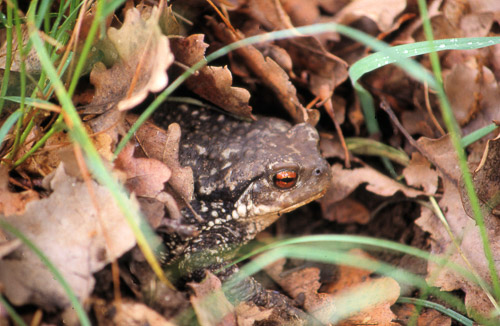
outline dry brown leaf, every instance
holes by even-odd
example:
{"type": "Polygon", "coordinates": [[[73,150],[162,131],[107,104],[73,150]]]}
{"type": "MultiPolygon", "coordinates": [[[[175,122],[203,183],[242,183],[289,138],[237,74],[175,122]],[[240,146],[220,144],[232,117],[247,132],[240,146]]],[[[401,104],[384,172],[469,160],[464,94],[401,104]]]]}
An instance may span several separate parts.
{"type": "Polygon", "coordinates": [[[252,0],[248,2],[248,14],[253,18],[263,25],[268,29],[285,29],[290,28],[293,26],[287,14],[282,6],[280,2],[269,0],[252,0]]]}
{"type": "Polygon", "coordinates": [[[414,152],[411,157],[410,162],[408,166],[403,169],[403,174],[408,185],[412,186],[416,188],[423,188],[424,192],[429,195],[432,195],[436,192],[438,184],[438,172],[431,168],[431,164],[418,152],[414,152]]]}
{"type": "MultiPolygon", "coordinates": [[[[22,166],[23,171],[39,174],[42,176],[46,176],[52,172],[60,163],[60,158],[57,151],[70,144],[69,134],[61,131],[53,134],[45,143],[42,149],[39,150],[29,157],[22,166]]],[[[29,151],[34,144],[34,142],[27,142],[19,152],[17,157],[20,158],[29,151]]],[[[39,130],[30,133],[30,138],[35,136],[39,130]]]]}
{"type": "MultiPolygon", "coordinates": [[[[444,192],[439,204],[456,239],[461,239],[460,247],[461,253],[457,251],[444,227],[437,217],[428,208],[422,208],[422,215],[416,222],[423,230],[429,232],[433,240],[431,253],[446,255],[448,260],[469,269],[463,258],[462,253],[480,276],[490,281],[488,265],[484,255],[482,242],[476,222],[467,213],[470,209],[465,195],[460,196],[464,191],[456,180],[460,180],[458,165],[455,153],[447,137],[438,141],[419,140],[432,160],[441,166],[442,171],[455,178],[443,177],[443,184],[444,192]]],[[[473,282],[450,268],[442,268],[429,263],[429,279],[434,281],[431,285],[441,287],[445,292],[460,289],[465,292],[465,303],[468,308],[472,308],[487,316],[493,307],[483,290],[473,282]]],[[[475,176],[475,183],[483,203],[488,200],[490,195],[498,193],[499,185],[492,181],[498,177],[498,158],[500,147],[495,140],[496,145],[491,148],[485,162],[491,161],[483,166],[484,170],[475,176]]],[[[485,209],[485,221],[494,261],[500,261],[500,220],[485,209]]]]}
{"type": "Polygon", "coordinates": [[[154,7],[149,18],[144,20],[138,10],[133,7],[126,12],[124,23],[120,29],[110,28],[107,33],[109,40],[116,49],[119,59],[109,70],[102,63],[96,64],[90,75],[90,80],[96,89],[94,98],[91,104],[93,108],[91,113],[102,113],[116,104],[119,110],[131,109],[144,100],[149,92],[157,92],[164,88],[168,82],[166,71],[174,59],[169,47],[168,38],[162,34],[158,22],[160,13],[158,8],[154,7]]]}
{"type": "MultiPolygon", "coordinates": [[[[297,69],[307,74],[309,87],[312,93],[324,100],[333,94],[334,89],[348,78],[347,63],[343,60],[332,54],[327,51],[317,37],[313,36],[305,36],[286,39],[278,42],[288,53],[297,69]]],[[[293,25],[286,9],[297,17],[297,11],[301,10],[297,8],[298,2],[286,2],[282,4],[279,2],[271,0],[255,0],[249,2],[249,14],[270,30],[276,30],[292,28],[293,25]]],[[[316,6],[313,1],[308,1],[307,6],[301,13],[303,16],[309,14],[316,6]]],[[[344,120],[344,116],[339,114],[335,119],[340,123],[344,120]]],[[[318,17],[302,19],[305,22],[318,17]]],[[[317,16],[313,12],[312,16],[317,16]]]]}
{"type": "Polygon", "coordinates": [[[457,64],[452,69],[444,78],[444,83],[445,89],[450,101],[456,120],[463,126],[467,126],[464,130],[465,134],[485,126],[495,120],[500,120],[500,114],[498,108],[499,103],[498,96],[499,91],[498,84],[495,77],[489,69],[485,67],[478,67],[475,59],[471,59],[467,64],[457,64]]]}
{"type": "Polygon", "coordinates": [[[380,1],[364,0],[356,0],[352,1],[338,13],[336,14],[335,19],[336,22],[346,25],[350,24],[362,17],[367,17],[376,23],[380,31],[384,32],[390,29],[393,24],[395,19],[406,7],[406,0],[384,0],[380,1]]]}
{"type": "Polygon", "coordinates": [[[323,210],[327,213],[326,209],[331,205],[345,198],[355,190],[359,185],[366,184],[366,190],[385,197],[391,196],[400,190],[408,197],[414,198],[424,194],[422,191],[416,190],[399,183],[393,179],[368,166],[354,169],[345,169],[338,163],[331,166],[332,184],[326,194],[320,201],[324,206],[323,210]]]}
{"type": "Polygon", "coordinates": [[[271,309],[266,309],[258,307],[255,304],[251,303],[242,302],[235,308],[235,312],[237,320],[237,326],[253,326],[257,322],[265,320],[269,318],[274,311],[271,309]]]}
{"type": "MultiPolygon", "coordinates": [[[[500,165],[500,139],[497,135],[497,138],[488,141],[480,164],[474,174],[474,182],[477,193],[481,201],[485,206],[486,212],[490,212],[495,215],[500,215],[500,184],[498,168],[500,165]]],[[[465,189],[461,188],[464,205],[469,216],[473,216],[465,189]]]]}
{"type": "Polygon", "coordinates": [[[360,312],[354,313],[354,316],[349,317],[338,324],[342,326],[354,326],[362,324],[391,325],[396,326],[401,324],[392,321],[396,319],[396,315],[392,312],[390,308],[396,301],[399,296],[400,289],[398,283],[390,278],[386,277],[378,279],[371,279],[360,284],[348,290],[353,297],[346,300],[344,297],[345,294],[341,292],[335,296],[337,305],[341,306],[356,307],[366,307],[360,312]]]}
{"type": "MultiPolygon", "coordinates": [[[[80,175],[79,168],[75,159],[73,145],[68,133],[60,131],[54,134],[46,141],[42,148],[31,155],[22,166],[23,171],[46,176],[53,172],[59,166],[62,160],[65,164],[65,171],[71,171],[71,176],[76,176],[80,175]]],[[[100,133],[91,137],[93,144],[103,159],[110,161],[113,157],[112,148],[113,141],[109,135],[105,133],[100,133]]],[[[19,158],[27,152],[34,143],[29,143],[18,154],[19,158]]],[[[90,128],[86,126],[87,133],[91,134],[90,128]]]]}
{"type": "MultiPolygon", "coordinates": [[[[81,301],[85,300],[93,290],[94,282],[93,273],[99,270],[114,258],[118,257],[135,245],[135,239],[121,211],[106,188],[92,181],[91,185],[99,206],[99,214],[94,206],[85,183],[67,175],[62,163],[56,170],[50,182],[53,193],[47,198],[29,203],[23,215],[1,217],[24,233],[54,263],[81,301]],[[102,232],[101,223],[105,223],[106,235],[102,232]]],[[[33,303],[47,310],[69,306],[69,301],[59,282],[55,280],[53,276],[35,254],[24,245],[0,262],[0,281],[4,286],[5,294],[14,305],[33,303]]],[[[135,199],[131,198],[131,204],[137,206],[135,199]]]]}
{"type": "Polygon", "coordinates": [[[418,313],[417,326],[451,326],[452,322],[451,318],[443,315],[439,312],[433,309],[425,309],[422,311],[417,312],[416,306],[409,304],[401,304],[396,306],[392,309],[395,313],[399,321],[406,325],[413,314],[418,313]]]}
{"type": "Polygon", "coordinates": [[[168,181],[171,175],[170,169],[164,163],[152,158],[133,158],[134,148],[133,144],[128,144],[122,151],[115,162],[115,167],[127,173],[127,180],[125,184],[127,190],[136,194],[137,196],[155,198],[165,187],[164,183],[168,181]]]}
{"type": "Polygon", "coordinates": [[[236,319],[233,312],[234,308],[226,298],[221,288],[221,282],[216,276],[211,273],[207,273],[207,277],[200,283],[188,283],[194,292],[190,299],[201,326],[223,325],[225,326],[236,325],[236,319]]]}
{"type": "MultiPolygon", "coordinates": [[[[341,306],[348,311],[353,308],[356,310],[348,318],[338,324],[343,326],[365,324],[387,325],[400,325],[392,322],[396,317],[389,307],[396,302],[400,294],[400,288],[397,282],[389,277],[375,278],[370,276],[373,271],[360,269],[353,267],[340,265],[337,281],[325,288],[326,292],[334,294],[334,301],[337,306],[337,309],[342,310],[341,306]],[[360,307],[362,308],[362,312],[356,312],[360,307]]],[[[363,258],[371,259],[370,256],[359,249],[351,249],[349,254],[363,258]]]]}
{"type": "MultiPolygon", "coordinates": [[[[384,325],[398,325],[391,322],[395,315],[391,312],[390,307],[399,298],[399,284],[391,278],[369,278],[372,271],[360,270],[352,267],[340,266],[339,276],[336,283],[326,288],[326,293],[317,293],[321,285],[319,281],[319,269],[311,267],[284,273],[284,258],[268,266],[265,270],[285,291],[295,298],[304,296],[304,308],[312,315],[323,323],[339,322],[342,317],[351,316],[339,325],[354,325],[367,322],[384,325]],[[362,312],[358,312],[360,307],[365,307],[362,312]]],[[[369,258],[369,256],[361,251],[355,249],[350,251],[351,254],[369,258]]]]}
{"type": "Polygon", "coordinates": [[[9,240],[9,241],[3,239],[4,235],[3,231],[0,231],[0,259],[9,254],[22,245],[22,242],[18,239],[9,240]]]}
{"type": "Polygon", "coordinates": [[[466,15],[461,19],[460,24],[460,29],[464,37],[483,37],[487,36],[491,29],[492,25],[494,21],[494,13],[490,12],[485,12],[481,13],[473,13],[466,15]]]}
{"type": "MultiPolygon", "coordinates": [[[[227,111],[240,116],[251,118],[251,112],[252,108],[249,104],[250,94],[246,89],[238,87],[232,87],[232,77],[231,73],[227,67],[205,66],[187,80],[185,81],[185,85],[195,93],[227,111]]],[[[200,34],[194,34],[184,38],[175,38],[171,39],[171,46],[176,60],[188,66],[192,66],[200,60],[204,60],[205,51],[209,44],[203,43],[204,35],[200,34]]]]}
{"type": "Polygon", "coordinates": [[[282,3],[283,8],[289,16],[294,26],[301,26],[310,25],[319,22],[321,12],[319,7],[317,1],[288,0],[284,0],[282,3]]]}
{"type": "Polygon", "coordinates": [[[452,322],[451,318],[447,316],[441,315],[438,311],[434,310],[427,310],[425,311],[419,315],[419,317],[417,321],[417,326],[451,326],[452,322]]]}
{"type": "Polygon", "coordinates": [[[418,134],[426,137],[431,138],[439,137],[438,133],[429,116],[427,112],[424,113],[422,110],[415,110],[413,111],[404,111],[401,116],[401,122],[407,132],[412,135],[418,134]]]}
{"type": "Polygon", "coordinates": [[[97,325],[108,326],[119,326],[123,325],[132,326],[154,325],[163,326],[174,326],[174,324],[169,322],[162,316],[155,311],[143,304],[127,300],[119,302],[118,301],[108,304],[101,300],[94,301],[93,310],[95,313],[97,321],[97,325]]]}
{"type": "Polygon", "coordinates": [[[181,33],[181,26],[178,22],[172,9],[172,5],[168,6],[164,6],[163,10],[160,16],[159,23],[163,33],[166,35],[180,35],[181,33]]]}
{"type": "Polygon", "coordinates": [[[346,224],[350,223],[367,224],[370,220],[371,215],[369,210],[360,202],[351,198],[345,198],[339,201],[335,201],[336,199],[332,196],[321,201],[322,217],[330,221],[335,221],[346,224]],[[333,199],[334,202],[330,203],[328,199],[333,199]]]}
{"type": "MultiPolygon", "coordinates": [[[[135,135],[137,140],[147,157],[153,158],[166,164],[172,171],[172,175],[168,183],[182,198],[188,202],[192,201],[194,189],[194,181],[191,167],[182,167],[178,159],[179,145],[181,134],[179,125],[175,123],[170,125],[168,131],[163,130],[152,123],[146,122],[138,129],[135,135]]],[[[128,115],[126,119],[129,124],[133,124],[137,118],[132,115],[128,115]]]]}
{"type": "Polygon", "coordinates": [[[419,145],[423,156],[437,167],[439,172],[444,178],[448,178],[450,182],[458,183],[461,178],[461,172],[458,163],[458,159],[455,153],[455,151],[448,135],[446,135],[438,139],[431,139],[424,137],[419,138],[417,142],[419,145]]]}
{"type": "MultiPolygon", "coordinates": [[[[290,81],[287,74],[275,61],[268,57],[265,58],[262,53],[252,46],[246,46],[235,51],[244,61],[251,71],[268,87],[275,93],[278,99],[296,123],[306,121],[313,125],[317,123],[319,119],[319,112],[316,110],[308,110],[301,104],[297,96],[297,90],[290,81]]],[[[209,24],[215,31],[218,38],[228,44],[244,38],[240,33],[237,37],[223,24],[219,24],[213,20],[209,20],[209,24]]]]}
{"type": "Polygon", "coordinates": [[[7,216],[17,214],[23,214],[28,203],[39,199],[38,193],[32,190],[29,190],[18,193],[13,193],[9,191],[8,186],[8,172],[6,167],[2,165],[0,168],[0,215],[7,216]]]}
{"type": "MultiPolygon", "coordinates": [[[[308,74],[308,80],[309,88],[313,94],[325,101],[324,92],[331,96],[337,86],[344,82],[348,76],[348,64],[343,60],[327,51],[316,37],[300,37],[282,41],[279,43],[287,50],[293,61],[295,67],[308,74]]],[[[343,115],[338,122],[343,121],[343,115]]]]}
{"type": "Polygon", "coordinates": [[[319,269],[314,267],[305,268],[291,273],[283,273],[286,260],[280,259],[265,268],[266,273],[276,282],[293,298],[304,297],[304,309],[323,323],[328,324],[335,313],[336,309],[332,298],[329,294],[317,292],[322,284],[319,282],[320,274],[319,269]]]}

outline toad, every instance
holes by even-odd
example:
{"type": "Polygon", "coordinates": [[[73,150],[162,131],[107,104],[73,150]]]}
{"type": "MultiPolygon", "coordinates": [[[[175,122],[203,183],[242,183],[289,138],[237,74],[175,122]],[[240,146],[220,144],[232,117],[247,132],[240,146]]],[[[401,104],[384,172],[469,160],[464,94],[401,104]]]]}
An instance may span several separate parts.
{"type": "Polygon", "coordinates": [[[318,147],[319,136],[315,128],[305,122],[294,126],[281,119],[260,116],[257,121],[247,122],[204,108],[179,107],[155,113],[153,120],[166,129],[171,122],[180,123],[182,135],[179,150],[180,165],[192,167],[195,183],[194,200],[184,209],[181,224],[193,226],[196,231],[194,235],[184,236],[168,232],[163,235],[167,250],[162,257],[165,263],[177,261],[177,267],[188,273],[203,269],[215,270],[215,267],[221,267],[234,249],[250,241],[261,231],[271,224],[281,215],[321,197],[330,183],[329,165],[320,154],[318,147]]]}

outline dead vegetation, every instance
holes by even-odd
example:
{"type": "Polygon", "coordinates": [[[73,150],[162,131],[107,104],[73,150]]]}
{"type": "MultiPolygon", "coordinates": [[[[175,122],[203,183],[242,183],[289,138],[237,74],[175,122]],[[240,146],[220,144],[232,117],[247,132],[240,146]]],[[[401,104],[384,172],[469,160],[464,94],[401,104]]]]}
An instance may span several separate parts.
{"type": "MultiPolygon", "coordinates": [[[[351,249],[347,257],[373,263],[363,269],[339,262],[336,266],[297,260],[278,259],[259,273],[264,285],[290,297],[319,323],[397,325],[411,322],[421,325],[452,325],[451,318],[433,309],[396,302],[400,296],[427,299],[459,310],[459,314],[484,323],[498,321],[498,271],[500,267],[500,223],[498,205],[500,150],[497,130],[467,146],[467,160],[484,215],[484,225],[492,255],[488,258],[482,231],[475,218],[454,150],[433,90],[409,77],[404,71],[390,64],[374,71],[361,80],[365,88],[394,112],[406,136],[382,109],[375,112],[382,132],[369,136],[363,111],[348,81],[348,69],[372,50],[333,31],[311,36],[302,35],[268,42],[265,33],[318,23],[338,23],[351,26],[392,45],[407,44],[425,40],[416,0],[297,1],[293,0],[203,1],[173,1],[168,6],[162,1],[127,1],[102,20],[89,53],[77,87],[70,94],[94,147],[113,178],[127,189],[127,206],[142,212],[151,227],[180,227],[174,223],[179,216],[178,199],[189,202],[193,195],[193,172],[178,163],[179,129],[173,124],[167,132],[145,122],[115,160],[116,146],[138,118],[128,112],[139,106],[139,113],[191,67],[228,44],[261,35],[261,42],[239,48],[199,69],[182,83],[177,96],[187,95],[249,120],[260,114],[275,116],[297,123],[306,121],[321,130],[321,150],[331,163],[332,183],[328,192],[318,203],[290,215],[259,236],[256,243],[267,243],[278,237],[341,233],[387,239],[427,251],[447,260],[446,265],[387,250],[351,249]],[[425,289],[379,273],[383,262],[423,277],[429,286],[456,295],[457,301],[448,301],[425,289]],[[390,174],[377,156],[392,158],[396,176],[390,174]],[[469,275],[458,273],[456,265],[468,271],[469,275]]],[[[0,2],[4,22],[0,31],[0,69],[5,77],[9,50],[12,56],[7,96],[26,96],[43,100],[37,103],[6,98],[0,118],[3,126],[20,107],[23,113],[7,132],[0,147],[0,220],[18,229],[47,256],[64,277],[96,325],[182,325],[196,322],[202,325],[259,325],[284,322],[276,311],[263,309],[249,302],[234,304],[223,295],[220,279],[210,273],[203,282],[175,290],[158,281],[140,250],[113,191],[96,176],[96,168],[77,141],[63,102],[44,87],[56,87],[46,80],[35,88],[35,82],[45,70],[33,45],[28,46],[33,30],[27,23],[14,30],[10,51],[6,27],[8,2],[0,2]]],[[[79,323],[62,284],[32,250],[0,224],[0,294],[31,324],[79,323]]],[[[500,120],[498,80],[500,76],[499,45],[473,50],[440,52],[442,81],[463,137],[500,120]]],[[[493,1],[436,0],[427,2],[435,39],[496,36],[500,31],[500,4],[493,1]]],[[[96,3],[83,3],[66,44],[58,44],[60,53],[80,54],[98,11],[96,3]]],[[[60,76],[70,90],[75,62],[60,76]]],[[[0,301],[0,320],[7,325],[10,317],[0,301]]],[[[426,55],[416,58],[424,67],[431,69],[426,55]]],[[[46,43],[58,43],[45,32],[39,32],[46,43]]],[[[61,57],[52,64],[61,68],[66,57],[61,57]]],[[[20,8],[19,15],[26,15],[26,8],[20,8]]],[[[56,13],[59,4],[49,6],[56,13]]]]}

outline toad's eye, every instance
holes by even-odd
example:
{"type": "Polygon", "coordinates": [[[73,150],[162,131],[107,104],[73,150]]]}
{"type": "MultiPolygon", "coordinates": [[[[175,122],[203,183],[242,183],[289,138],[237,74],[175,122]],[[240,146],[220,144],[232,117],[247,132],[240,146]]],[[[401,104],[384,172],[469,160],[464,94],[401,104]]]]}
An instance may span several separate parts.
{"type": "Polygon", "coordinates": [[[279,188],[284,189],[288,189],[292,187],[296,184],[297,178],[297,173],[294,171],[289,170],[285,170],[279,172],[274,175],[273,180],[274,184],[279,188]]]}

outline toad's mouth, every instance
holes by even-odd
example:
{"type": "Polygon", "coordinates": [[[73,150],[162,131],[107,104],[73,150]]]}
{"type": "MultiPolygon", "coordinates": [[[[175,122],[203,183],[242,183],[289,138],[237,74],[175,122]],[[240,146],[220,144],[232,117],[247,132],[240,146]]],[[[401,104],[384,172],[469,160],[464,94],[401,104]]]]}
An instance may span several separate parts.
{"type": "Polygon", "coordinates": [[[320,198],[324,196],[324,195],[328,189],[325,188],[320,192],[311,196],[305,200],[294,204],[283,209],[261,215],[257,215],[250,217],[247,222],[254,223],[259,231],[264,229],[268,226],[273,223],[282,215],[298,208],[320,198]]]}

